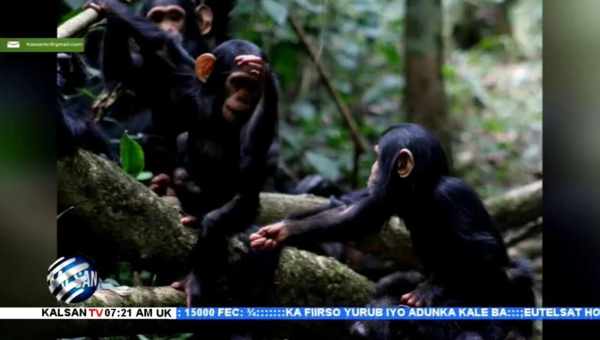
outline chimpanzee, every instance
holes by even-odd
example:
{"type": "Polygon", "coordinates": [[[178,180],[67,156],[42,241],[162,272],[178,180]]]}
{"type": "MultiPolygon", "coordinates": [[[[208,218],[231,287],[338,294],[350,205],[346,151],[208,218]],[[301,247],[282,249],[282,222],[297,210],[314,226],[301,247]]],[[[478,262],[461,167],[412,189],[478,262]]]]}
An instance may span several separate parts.
{"type": "Polygon", "coordinates": [[[57,85],[58,93],[57,104],[55,112],[57,137],[57,156],[60,158],[73,154],[79,147],[106,156],[114,161],[116,157],[109,146],[107,138],[100,129],[90,117],[86,116],[86,112],[82,112],[77,105],[65,105],[65,97],[72,95],[85,81],[85,76],[83,72],[83,66],[79,63],[80,61],[72,55],[66,54],[59,54],[57,58],[57,85]]]}
{"type": "Polygon", "coordinates": [[[195,225],[201,228],[201,236],[192,256],[193,274],[188,277],[186,288],[190,304],[207,303],[213,297],[210,284],[210,273],[222,270],[226,247],[226,236],[249,228],[256,217],[259,205],[259,193],[266,178],[267,162],[270,156],[269,150],[277,136],[278,112],[278,92],[275,78],[268,66],[266,57],[258,47],[251,43],[241,40],[230,40],[220,45],[211,53],[204,54],[197,58],[195,70],[197,80],[182,72],[178,72],[177,89],[180,93],[180,103],[187,105],[186,112],[194,112],[194,117],[190,124],[187,139],[183,145],[183,162],[174,175],[175,189],[185,212],[190,215],[181,219],[184,224],[195,225]],[[203,287],[198,295],[200,281],[203,287]]]}
{"type": "MultiPolygon", "coordinates": [[[[446,156],[437,138],[417,124],[400,124],[389,129],[383,134],[376,148],[378,158],[372,168],[368,183],[369,193],[350,203],[299,219],[289,219],[263,227],[250,237],[253,249],[272,249],[283,244],[296,245],[314,241],[352,239],[378,230],[390,216],[396,215],[403,219],[410,233],[415,253],[422,263],[426,279],[414,287],[415,282],[405,282],[404,291],[396,301],[401,304],[418,307],[423,306],[520,306],[535,305],[528,275],[520,275],[518,279],[510,278],[507,272],[512,266],[500,234],[494,227],[492,220],[477,194],[460,179],[449,176],[446,156]]],[[[416,323],[393,324],[400,329],[395,334],[422,339],[441,338],[503,339],[513,327],[526,337],[531,331],[531,325],[514,322],[466,322],[451,326],[444,323],[416,323]]]]}
{"type": "Polygon", "coordinates": [[[182,42],[184,47],[192,57],[196,57],[202,53],[207,52],[217,44],[227,39],[229,15],[234,5],[235,1],[231,0],[226,1],[212,0],[146,0],[143,6],[141,14],[157,25],[160,29],[173,35],[182,42]]]}
{"type": "Polygon", "coordinates": [[[128,7],[116,0],[96,0],[88,2],[87,7],[93,8],[102,14],[106,14],[107,20],[102,53],[102,71],[107,91],[116,101],[106,101],[107,107],[98,106],[102,113],[101,126],[116,142],[125,131],[138,139],[146,152],[146,167],[156,173],[173,171],[175,150],[174,143],[177,133],[185,130],[186,123],[179,118],[176,100],[171,96],[173,86],[169,79],[175,63],[185,62],[193,65],[195,57],[202,53],[210,51],[210,47],[224,39],[227,35],[228,15],[235,1],[198,1],[194,3],[190,0],[148,0],[144,2],[140,16],[131,13],[128,7]],[[164,57],[165,40],[171,40],[168,45],[175,46],[188,53],[179,53],[181,61],[172,60],[174,54],[164,57]]]}
{"type": "Polygon", "coordinates": [[[116,157],[110,148],[106,137],[93,121],[84,117],[80,117],[75,113],[64,108],[59,101],[56,108],[57,150],[57,156],[60,158],[73,154],[79,147],[107,157],[112,160],[116,160],[116,157]]]}

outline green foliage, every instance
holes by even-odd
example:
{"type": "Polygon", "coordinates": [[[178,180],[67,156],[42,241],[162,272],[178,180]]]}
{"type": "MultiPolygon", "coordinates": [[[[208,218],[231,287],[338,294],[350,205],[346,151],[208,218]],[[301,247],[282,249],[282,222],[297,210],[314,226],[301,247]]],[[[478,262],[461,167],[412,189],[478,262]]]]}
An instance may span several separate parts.
{"type": "Polygon", "coordinates": [[[339,164],[335,160],[331,159],[324,155],[317,153],[308,151],[305,156],[307,162],[315,169],[317,173],[321,174],[325,178],[334,181],[338,180],[340,175],[339,164]]]}
{"type": "MultiPolygon", "coordinates": [[[[233,16],[234,36],[251,40],[264,48],[279,78],[282,91],[282,113],[281,136],[283,144],[282,151],[282,161],[300,176],[316,172],[345,186],[350,186],[353,163],[353,147],[348,130],[334,102],[323,86],[314,64],[309,58],[304,47],[286,21],[288,15],[294,15],[302,25],[326,70],[338,90],[360,124],[361,131],[372,143],[385,127],[384,121],[391,123],[400,119],[399,107],[404,83],[402,72],[403,57],[400,44],[403,28],[403,6],[401,2],[377,0],[329,1],[305,0],[293,0],[277,1],[278,6],[272,6],[272,1],[240,2],[233,16]]],[[[359,182],[364,182],[368,176],[370,166],[359,168],[359,182]]],[[[361,159],[372,159],[371,155],[364,155],[361,159]]]]}
{"type": "MultiPolygon", "coordinates": [[[[335,86],[359,123],[361,132],[371,144],[376,142],[380,134],[387,126],[405,120],[403,108],[404,74],[404,41],[405,1],[377,0],[327,1],[313,0],[293,0],[273,1],[257,0],[239,3],[233,15],[233,36],[251,40],[264,48],[279,78],[282,91],[281,161],[299,176],[316,173],[350,188],[354,150],[348,130],[330,96],[323,86],[315,67],[295,33],[287,23],[287,16],[294,15],[301,24],[335,86]]],[[[469,51],[455,50],[451,34],[453,25],[461,18],[464,1],[444,0],[444,37],[446,56],[443,71],[454,132],[457,173],[479,188],[485,197],[511,186],[532,180],[532,174],[541,168],[541,67],[541,0],[518,0],[511,13],[515,37],[493,36],[485,38],[480,45],[469,51]],[[525,78],[515,84],[519,75],[521,68],[525,78]]],[[[358,183],[363,186],[375,155],[369,151],[360,158],[358,183]]],[[[491,5],[501,0],[482,0],[480,4],[491,5]]]]}
{"type": "Polygon", "coordinates": [[[145,161],[144,152],[140,144],[138,143],[125,133],[121,138],[120,143],[120,159],[123,170],[137,179],[141,181],[147,181],[152,177],[152,173],[143,171],[145,166],[145,161]]]}
{"type": "MultiPolygon", "coordinates": [[[[293,15],[302,25],[328,75],[358,123],[361,134],[373,145],[387,126],[406,120],[404,100],[405,1],[377,0],[324,1],[320,0],[255,0],[239,1],[232,15],[232,37],[253,41],[264,49],[279,79],[281,91],[281,161],[299,177],[318,173],[348,189],[353,181],[354,149],[349,132],[333,100],[323,85],[315,66],[297,36],[288,23],[289,16],[293,15]]],[[[532,180],[534,175],[541,171],[541,102],[542,0],[518,0],[511,6],[510,17],[513,36],[487,36],[476,47],[467,51],[457,50],[452,37],[453,26],[462,19],[465,0],[443,0],[445,57],[442,71],[448,100],[454,144],[455,171],[486,196],[532,180]]],[[[121,145],[122,162],[127,172],[141,180],[147,180],[151,174],[143,172],[143,152],[129,138],[121,145]]],[[[359,159],[357,181],[361,186],[367,179],[374,154],[370,150],[359,159]]],[[[63,0],[61,8],[61,22],[78,12],[85,0],[63,0]]],[[[469,2],[478,6],[491,6],[504,0],[475,0],[469,2]]],[[[97,94],[95,89],[84,89],[80,95],[88,97],[97,94]]]]}
{"type": "Polygon", "coordinates": [[[283,5],[273,0],[262,0],[261,3],[263,8],[270,17],[275,22],[279,25],[283,25],[287,18],[287,8],[283,5]]]}

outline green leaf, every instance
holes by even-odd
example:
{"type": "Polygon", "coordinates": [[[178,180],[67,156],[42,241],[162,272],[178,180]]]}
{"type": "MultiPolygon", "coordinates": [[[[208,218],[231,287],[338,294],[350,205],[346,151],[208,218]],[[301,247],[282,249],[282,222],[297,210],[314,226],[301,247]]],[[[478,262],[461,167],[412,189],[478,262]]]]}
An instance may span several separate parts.
{"type": "Polygon", "coordinates": [[[318,14],[323,12],[324,8],[324,6],[320,4],[314,4],[309,0],[295,0],[296,5],[297,4],[304,9],[311,12],[316,13],[318,14]]]}
{"type": "Polygon", "coordinates": [[[286,7],[272,0],[262,0],[262,6],[267,13],[271,18],[274,21],[279,25],[283,25],[286,21],[288,12],[286,7]]]}
{"type": "Polygon", "coordinates": [[[122,137],[120,141],[120,155],[121,165],[124,171],[133,176],[136,177],[143,171],[145,165],[144,154],[143,150],[139,143],[135,141],[125,133],[122,137]]]}
{"type": "Polygon", "coordinates": [[[327,157],[317,153],[311,152],[306,152],[306,158],[307,162],[320,174],[325,178],[334,181],[338,180],[340,176],[340,170],[338,164],[333,160],[327,157]]]}
{"type": "Polygon", "coordinates": [[[147,181],[151,179],[154,173],[146,171],[141,171],[136,177],[137,180],[143,182],[143,181],[147,181]]]}

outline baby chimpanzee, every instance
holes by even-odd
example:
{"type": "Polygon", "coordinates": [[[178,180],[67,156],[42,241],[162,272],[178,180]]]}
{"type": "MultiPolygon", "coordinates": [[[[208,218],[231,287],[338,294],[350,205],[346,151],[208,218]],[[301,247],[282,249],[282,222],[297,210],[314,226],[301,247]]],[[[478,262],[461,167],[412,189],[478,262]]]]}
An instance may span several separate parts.
{"type": "MultiPolygon", "coordinates": [[[[421,126],[413,124],[402,124],[392,127],[384,133],[375,149],[379,157],[373,165],[368,182],[369,193],[346,205],[329,209],[301,218],[291,218],[262,228],[250,238],[253,249],[273,249],[277,246],[358,238],[368,233],[376,232],[392,214],[403,219],[410,233],[414,249],[424,268],[425,280],[397,293],[396,303],[417,307],[426,306],[521,306],[534,304],[529,280],[523,277],[519,280],[510,278],[507,272],[511,265],[502,239],[478,195],[460,179],[448,176],[447,159],[439,141],[421,126]]],[[[511,330],[529,336],[531,325],[507,322],[465,322],[458,324],[416,322],[391,324],[400,330],[388,332],[383,338],[454,339],[504,339],[511,330]]],[[[367,337],[381,338],[363,326],[360,332],[367,337]]]]}
{"type": "MultiPolygon", "coordinates": [[[[176,86],[174,90],[189,124],[187,136],[179,139],[179,166],[175,172],[173,180],[175,191],[187,216],[182,218],[183,224],[199,227],[201,235],[191,257],[192,272],[184,282],[175,283],[174,288],[184,288],[188,296],[188,304],[198,304],[221,303],[217,299],[219,285],[214,280],[216,276],[226,270],[227,240],[233,233],[245,231],[253,224],[259,208],[259,195],[266,178],[269,161],[272,157],[270,150],[277,137],[278,113],[278,93],[275,76],[269,66],[266,55],[255,45],[245,40],[228,40],[213,50],[198,57],[193,70],[183,63],[174,74],[176,86]]],[[[155,181],[154,185],[169,185],[155,181]]],[[[171,181],[165,175],[164,182],[171,181]]]]}

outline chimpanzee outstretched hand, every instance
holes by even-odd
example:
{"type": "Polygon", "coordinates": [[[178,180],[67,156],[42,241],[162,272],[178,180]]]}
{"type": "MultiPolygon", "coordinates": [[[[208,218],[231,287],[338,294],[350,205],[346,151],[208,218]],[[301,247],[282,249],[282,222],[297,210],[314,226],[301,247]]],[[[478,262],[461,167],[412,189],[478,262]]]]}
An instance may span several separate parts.
{"type": "Polygon", "coordinates": [[[251,234],[249,238],[251,242],[251,247],[255,250],[271,250],[280,247],[284,241],[289,235],[289,231],[284,222],[278,222],[273,224],[265,226],[261,228],[255,233],[251,234]]]}

